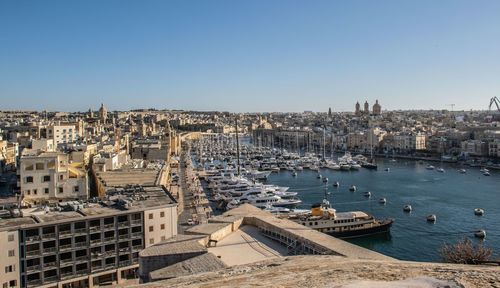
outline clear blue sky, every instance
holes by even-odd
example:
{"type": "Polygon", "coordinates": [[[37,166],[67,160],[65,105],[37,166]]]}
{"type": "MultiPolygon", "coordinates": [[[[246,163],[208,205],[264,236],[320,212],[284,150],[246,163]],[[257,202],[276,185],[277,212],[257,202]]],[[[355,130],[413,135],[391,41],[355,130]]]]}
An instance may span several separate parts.
{"type": "Polygon", "coordinates": [[[335,111],[353,110],[355,100],[373,102],[378,98],[384,109],[435,108],[449,108],[448,104],[455,103],[455,109],[486,109],[491,96],[500,96],[500,1],[463,0],[323,1],[266,0],[132,1],[119,0],[91,1],[28,1],[0,0],[0,109],[42,109],[72,111],[98,107],[102,101],[111,109],[153,108],[241,111],[326,111],[330,106],[335,111]]]}

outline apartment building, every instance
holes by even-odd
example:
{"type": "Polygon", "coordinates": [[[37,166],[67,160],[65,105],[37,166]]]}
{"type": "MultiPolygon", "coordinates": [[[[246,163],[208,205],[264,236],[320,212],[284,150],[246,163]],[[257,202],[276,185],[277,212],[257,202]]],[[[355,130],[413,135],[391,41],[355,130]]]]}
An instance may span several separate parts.
{"type": "Polygon", "coordinates": [[[55,145],[61,144],[72,143],[78,140],[80,136],[77,129],[76,125],[51,125],[46,128],[46,135],[48,139],[52,139],[54,141],[55,145]]]}
{"type": "Polygon", "coordinates": [[[0,264],[6,273],[0,273],[0,280],[4,287],[80,288],[122,283],[122,279],[135,278],[138,267],[139,252],[143,249],[177,234],[177,204],[164,187],[158,186],[145,187],[135,186],[136,187],[108,188],[106,200],[84,202],[78,201],[58,203],[54,205],[21,210],[23,217],[4,219],[0,219],[0,241],[5,244],[6,253],[0,253],[0,264]]]}
{"type": "Polygon", "coordinates": [[[69,155],[61,152],[46,152],[31,150],[25,150],[20,160],[20,169],[18,170],[19,178],[19,186],[25,202],[36,204],[43,202],[50,202],[74,199],[75,200],[81,199],[86,200],[88,197],[88,176],[81,163],[69,164],[69,155]]]}

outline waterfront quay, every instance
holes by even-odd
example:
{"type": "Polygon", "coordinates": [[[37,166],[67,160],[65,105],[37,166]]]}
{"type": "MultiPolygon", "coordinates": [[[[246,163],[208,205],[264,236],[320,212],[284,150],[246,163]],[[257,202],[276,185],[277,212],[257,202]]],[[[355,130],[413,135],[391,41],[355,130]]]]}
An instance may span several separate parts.
{"type": "Polygon", "coordinates": [[[212,216],[212,209],[207,198],[200,181],[198,172],[194,170],[190,154],[190,148],[189,143],[185,143],[183,151],[181,154],[178,167],[173,172],[174,175],[179,197],[179,232],[182,233],[191,226],[204,223],[207,223],[208,219],[212,216]]]}

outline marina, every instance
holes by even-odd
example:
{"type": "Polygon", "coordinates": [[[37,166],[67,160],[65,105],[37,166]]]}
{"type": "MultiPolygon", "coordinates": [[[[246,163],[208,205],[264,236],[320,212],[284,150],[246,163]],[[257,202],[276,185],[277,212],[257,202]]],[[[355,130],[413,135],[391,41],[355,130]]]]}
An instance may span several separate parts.
{"type": "MultiPolygon", "coordinates": [[[[247,144],[241,146],[240,179],[236,176],[238,172],[235,147],[230,145],[235,141],[228,138],[199,155],[206,157],[192,157],[202,161],[198,169],[204,168],[208,174],[218,175],[219,171],[225,171],[225,181],[219,176],[211,176],[211,192],[220,210],[230,210],[244,203],[248,203],[272,213],[333,236],[343,238],[350,242],[398,259],[418,261],[440,261],[439,248],[445,243],[453,243],[467,237],[496,250],[500,249],[500,230],[495,223],[495,219],[499,219],[500,213],[496,203],[500,203],[500,196],[497,190],[500,179],[485,168],[469,167],[452,163],[441,163],[436,167],[423,161],[382,158],[375,158],[376,170],[373,166],[361,167],[361,163],[369,163],[361,156],[355,156],[345,153],[323,160],[321,156],[296,154],[269,148],[255,148],[247,144]],[[312,217],[311,208],[326,202],[337,212],[331,223],[344,223],[342,228],[325,224],[317,226],[305,219],[312,217]],[[350,214],[353,220],[337,220],[350,214]],[[369,220],[370,226],[358,225],[364,220],[369,220]],[[355,229],[366,228],[364,233],[355,229]]],[[[319,213],[315,219],[326,216],[319,213]]]]}

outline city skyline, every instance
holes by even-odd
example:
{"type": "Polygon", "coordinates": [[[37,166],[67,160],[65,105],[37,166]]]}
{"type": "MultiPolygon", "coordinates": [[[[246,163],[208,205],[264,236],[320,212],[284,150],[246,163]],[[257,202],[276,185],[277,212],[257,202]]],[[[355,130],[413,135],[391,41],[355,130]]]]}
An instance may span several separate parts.
{"type": "Polygon", "coordinates": [[[385,110],[435,109],[467,110],[487,110],[490,98],[499,92],[500,58],[497,52],[500,41],[496,36],[500,34],[500,3],[496,1],[425,1],[413,2],[383,1],[375,3],[367,1],[344,2],[324,1],[306,2],[296,1],[277,1],[235,2],[225,1],[189,3],[153,1],[146,6],[132,1],[82,2],[60,2],[56,5],[39,2],[2,2],[0,6],[0,92],[3,110],[85,111],[104,102],[111,111],[146,108],[238,112],[278,112],[327,111],[330,106],[334,112],[354,111],[354,102],[368,100],[371,107],[377,98],[385,110]]]}

